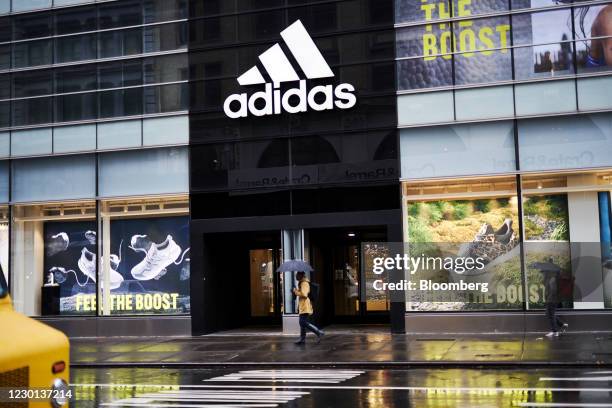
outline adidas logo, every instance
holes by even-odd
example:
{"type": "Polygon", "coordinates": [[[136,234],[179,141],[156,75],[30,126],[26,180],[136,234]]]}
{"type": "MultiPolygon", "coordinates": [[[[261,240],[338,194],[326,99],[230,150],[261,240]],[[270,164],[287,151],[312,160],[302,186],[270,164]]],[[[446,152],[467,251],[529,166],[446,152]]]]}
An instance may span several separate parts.
{"type": "MultiPolygon", "coordinates": [[[[335,108],[342,109],[349,109],[356,104],[355,88],[352,84],[344,83],[337,86],[329,85],[320,85],[308,90],[305,78],[301,79],[278,42],[260,55],[259,59],[272,83],[267,83],[258,67],[254,66],[236,79],[241,86],[265,84],[263,91],[256,92],[249,96],[245,93],[231,95],[224,101],[224,111],[227,116],[234,119],[247,117],[249,113],[255,116],[277,115],[284,112],[291,113],[307,112],[308,107],[316,111],[330,110],[335,108]],[[297,88],[291,88],[283,92],[279,89],[282,82],[299,82],[297,88]]],[[[335,75],[299,19],[280,33],[286,45],[307,79],[331,78],[335,75]]]]}

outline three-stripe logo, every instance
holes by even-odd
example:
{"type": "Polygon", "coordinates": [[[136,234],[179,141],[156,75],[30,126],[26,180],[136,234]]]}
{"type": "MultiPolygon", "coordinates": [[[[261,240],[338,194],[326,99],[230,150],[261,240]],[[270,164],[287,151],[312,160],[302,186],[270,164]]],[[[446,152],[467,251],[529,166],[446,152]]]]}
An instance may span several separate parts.
{"type": "MultiPolygon", "coordinates": [[[[258,66],[254,66],[238,77],[237,81],[242,86],[265,85],[265,90],[253,93],[250,97],[245,93],[231,95],[225,100],[224,111],[228,117],[233,118],[247,117],[249,112],[255,116],[263,116],[284,113],[295,113],[306,112],[309,107],[317,111],[330,110],[335,108],[344,109],[352,108],[356,103],[355,90],[353,85],[346,83],[341,84],[335,87],[331,85],[317,85],[308,92],[305,79],[301,79],[281,46],[277,43],[258,56],[261,64],[272,83],[267,82],[258,66]],[[298,88],[291,88],[281,94],[280,83],[300,81],[298,88]]],[[[307,79],[318,79],[335,77],[333,72],[301,21],[297,20],[280,33],[285,44],[307,79]]]]}

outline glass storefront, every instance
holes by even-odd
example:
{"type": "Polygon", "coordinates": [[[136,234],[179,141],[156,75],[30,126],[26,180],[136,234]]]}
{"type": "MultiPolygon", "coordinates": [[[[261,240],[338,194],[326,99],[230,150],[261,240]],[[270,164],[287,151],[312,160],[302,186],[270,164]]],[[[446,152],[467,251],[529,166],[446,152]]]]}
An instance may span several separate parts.
{"type": "MultiPolygon", "coordinates": [[[[190,276],[188,200],[187,196],[169,196],[157,198],[66,202],[12,206],[11,284],[16,310],[31,316],[73,316],[165,314],[184,314],[190,311],[189,280],[190,276]]],[[[8,218],[5,230],[8,236],[8,218]]]]}
{"type": "MultiPolygon", "coordinates": [[[[554,270],[558,275],[559,286],[557,300],[561,307],[568,309],[603,309],[612,307],[611,243],[611,215],[612,169],[603,169],[598,171],[561,174],[528,174],[516,176],[444,180],[403,183],[404,240],[427,255],[478,255],[485,259],[484,278],[492,289],[491,294],[473,298],[449,299],[432,296],[418,299],[409,294],[407,301],[407,311],[524,310],[543,309],[548,298],[546,287],[547,271],[554,270]]],[[[429,277],[436,282],[447,282],[454,277],[451,271],[441,269],[429,277]]]]}

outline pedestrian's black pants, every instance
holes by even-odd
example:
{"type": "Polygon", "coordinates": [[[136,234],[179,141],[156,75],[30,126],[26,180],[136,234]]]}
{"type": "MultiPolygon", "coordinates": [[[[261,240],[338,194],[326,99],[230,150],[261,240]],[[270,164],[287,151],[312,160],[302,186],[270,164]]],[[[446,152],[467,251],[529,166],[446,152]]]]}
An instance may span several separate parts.
{"type": "Polygon", "coordinates": [[[555,332],[559,331],[559,328],[563,326],[564,323],[556,314],[557,305],[554,303],[547,303],[546,306],[546,315],[549,321],[551,329],[551,331],[555,332]]]}
{"type": "Polygon", "coordinates": [[[318,336],[319,334],[320,336],[320,329],[315,326],[314,324],[310,323],[309,319],[310,315],[308,314],[300,314],[299,316],[300,332],[300,338],[301,340],[305,340],[307,332],[308,329],[318,336]]]}

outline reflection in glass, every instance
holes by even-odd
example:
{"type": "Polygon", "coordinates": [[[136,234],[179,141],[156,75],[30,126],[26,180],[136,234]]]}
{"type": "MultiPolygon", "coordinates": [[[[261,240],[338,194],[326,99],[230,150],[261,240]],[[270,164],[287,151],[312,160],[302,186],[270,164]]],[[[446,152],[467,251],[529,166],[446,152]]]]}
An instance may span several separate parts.
{"type": "Polygon", "coordinates": [[[249,251],[250,268],[251,317],[259,317],[272,316],[276,313],[275,308],[276,287],[275,282],[275,262],[273,249],[258,249],[249,251]]]}
{"type": "Polygon", "coordinates": [[[95,264],[92,260],[91,254],[95,253],[95,203],[90,201],[29,206],[14,206],[13,211],[11,262],[14,271],[12,284],[14,303],[16,310],[30,316],[51,315],[95,315],[96,305],[87,296],[95,296],[95,264]]]}
{"type": "Polygon", "coordinates": [[[85,34],[87,35],[82,35],[59,38],[56,39],[55,48],[55,62],[58,63],[85,60],[92,60],[96,58],[97,54],[97,34],[85,34]]]}

